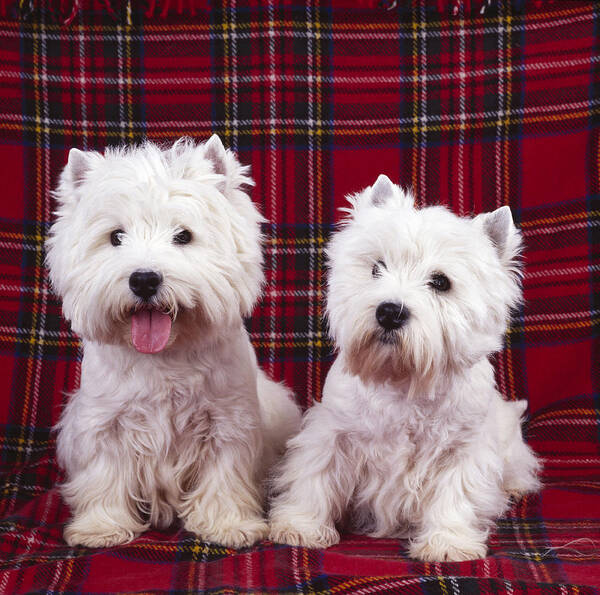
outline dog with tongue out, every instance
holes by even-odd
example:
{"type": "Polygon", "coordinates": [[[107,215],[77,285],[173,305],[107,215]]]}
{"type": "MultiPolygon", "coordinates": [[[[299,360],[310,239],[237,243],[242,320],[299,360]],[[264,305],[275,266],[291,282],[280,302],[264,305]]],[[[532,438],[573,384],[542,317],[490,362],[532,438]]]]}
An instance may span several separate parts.
{"type": "Polygon", "coordinates": [[[130,541],[150,526],[167,527],[178,517],[185,528],[205,540],[231,547],[249,546],[269,533],[263,514],[263,483],[268,469],[282,451],[287,439],[299,429],[300,412],[287,388],[269,379],[259,367],[243,322],[257,301],[263,280],[260,225],[263,219],[245,191],[252,183],[247,170],[215,135],[201,145],[185,138],[166,148],[148,142],[136,147],[109,148],[103,153],[72,149],[54,195],[58,206],[47,244],[47,263],[54,292],[61,297],[64,315],[83,342],[81,385],[69,398],[58,425],[57,458],[66,475],[60,489],[73,514],[63,533],[67,543],[100,548],[130,541]]]}

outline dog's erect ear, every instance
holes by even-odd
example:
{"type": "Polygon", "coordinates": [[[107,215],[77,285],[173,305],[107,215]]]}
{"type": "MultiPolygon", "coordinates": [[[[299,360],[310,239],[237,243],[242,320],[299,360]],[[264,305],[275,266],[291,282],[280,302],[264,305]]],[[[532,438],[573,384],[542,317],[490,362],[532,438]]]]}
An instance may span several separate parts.
{"type": "Polygon", "coordinates": [[[70,180],[74,188],[79,187],[84,180],[90,167],[90,164],[85,152],[82,151],[76,148],[72,148],[69,153],[68,160],[65,171],[69,173],[70,180]]]}
{"type": "Polygon", "coordinates": [[[414,199],[411,192],[402,188],[391,181],[389,177],[384,174],[380,174],[374,184],[365,188],[359,193],[348,195],[346,199],[350,202],[350,207],[340,209],[354,217],[365,208],[391,206],[395,208],[414,208],[414,199]]]}
{"type": "Polygon", "coordinates": [[[215,173],[225,176],[227,175],[227,152],[220,138],[217,134],[213,134],[205,144],[204,146],[205,152],[204,154],[207,159],[212,162],[215,173]]]}
{"type": "Polygon", "coordinates": [[[91,170],[103,157],[100,153],[93,151],[82,151],[76,148],[72,148],[69,152],[68,161],[61,174],[59,187],[55,195],[60,202],[66,203],[68,201],[79,199],[79,189],[87,177],[91,170]]]}
{"type": "Polygon", "coordinates": [[[510,208],[507,206],[503,206],[492,212],[479,215],[475,218],[482,222],[484,231],[490,239],[497,251],[502,263],[509,268],[513,268],[518,265],[518,260],[521,250],[521,238],[520,233],[514,225],[510,208]]]}
{"type": "Polygon", "coordinates": [[[225,148],[220,138],[217,134],[213,134],[204,144],[204,157],[210,161],[216,174],[223,176],[223,181],[218,183],[217,186],[222,193],[226,195],[232,190],[238,188],[242,185],[254,185],[252,179],[246,175],[249,168],[242,166],[234,154],[225,148]]]}
{"type": "Polygon", "coordinates": [[[394,185],[386,175],[380,174],[371,190],[371,201],[374,206],[381,206],[386,203],[388,199],[394,195],[394,185]]]}
{"type": "Polygon", "coordinates": [[[511,212],[509,206],[503,206],[492,212],[483,214],[482,216],[483,224],[486,234],[490,237],[500,255],[503,257],[511,230],[514,226],[511,212]]]}

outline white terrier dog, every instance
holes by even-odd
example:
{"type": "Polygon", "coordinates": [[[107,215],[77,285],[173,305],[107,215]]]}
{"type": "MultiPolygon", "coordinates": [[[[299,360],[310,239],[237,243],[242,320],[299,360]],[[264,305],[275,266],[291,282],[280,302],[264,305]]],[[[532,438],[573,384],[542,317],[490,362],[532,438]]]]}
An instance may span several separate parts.
{"type": "Polygon", "coordinates": [[[104,155],[72,149],[55,195],[59,207],[47,246],[47,261],[53,286],[63,300],[63,313],[84,341],[81,386],[69,399],[58,426],[57,455],[67,475],[61,491],[74,514],[63,535],[70,545],[109,546],[130,541],[150,525],[167,527],[177,514],[187,529],[206,540],[233,547],[249,545],[267,535],[268,527],[263,517],[262,479],[271,461],[300,423],[300,413],[286,389],[268,379],[259,368],[241,316],[250,314],[263,282],[260,225],[262,218],[242,187],[252,183],[246,171],[215,135],[201,146],[183,138],[166,151],[150,143],[134,148],[108,149],[104,155]]]}
{"type": "Polygon", "coordinates": [[[426,561],[463,560],[485,556],[487,535],[494,519],[507,508],[509,497],[538,489],[538,463],[521,436],[520,421],[527,402],[505,402],[497,391],[489,355],[500,348],[511,309],[520,302],[519,255],[521,242],[507,206],[471,219],[459,218],[441,206],[415,210],[412,197],[381,175],[374,186],[350,198],[349,217],[330,243],[327,313],[339,354],[325,381],[323,400],[308,411],[299,434],[288,442],[288,452],[275,475],[270,538],[277,542],[323,548],[340,541],[334,524],[346,521],[354,530],[376,536],[411,537],[410,556],[426,561]]]}

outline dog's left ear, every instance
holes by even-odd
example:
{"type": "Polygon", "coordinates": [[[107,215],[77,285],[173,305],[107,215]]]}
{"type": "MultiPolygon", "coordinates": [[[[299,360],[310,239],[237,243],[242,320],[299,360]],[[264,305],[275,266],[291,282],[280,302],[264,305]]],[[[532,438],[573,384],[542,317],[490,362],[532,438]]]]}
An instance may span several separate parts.
{"type": "Polygon", "coordinates": [[[493,244],[497,251],[501,261],[507,269],[519,269],[519,258],[521,251],[521,235],[514,224],[511,211],[508,206],[503,206],[490,213],[485,213],[477,216],[475,220],[481,222],[484,231],[493,244]]]}
{"type": "Polygon", "coordinates": [[[220,138],[217,134],[213,134],[203,146],[204,150],[204,157],[212,163],[215,174],[223,176],[223,180],[216,185],[220,191],[227,196],[231,191],[239,188],[243,185],[254,185],[253,181],[248,175],[249,167],[241,165],[234,153],[225,148],[220,138]]]}
{"type": "Polygon", "coordinates": [[[386,203],[388,199],[392,198],[394,194],[394,185],[388,177],[384,174],[380,174],[371,189],[371,201],[374,206],[381,206],[386,203]]]}
{"type": "Polygon", "coordinates": [[[204,155],[213,165],[215,173],[226,176],[227,172],[227,158],[228,160],[227,152],[220,138],[217,134],[213,134],[204,145],[204,155]]]}

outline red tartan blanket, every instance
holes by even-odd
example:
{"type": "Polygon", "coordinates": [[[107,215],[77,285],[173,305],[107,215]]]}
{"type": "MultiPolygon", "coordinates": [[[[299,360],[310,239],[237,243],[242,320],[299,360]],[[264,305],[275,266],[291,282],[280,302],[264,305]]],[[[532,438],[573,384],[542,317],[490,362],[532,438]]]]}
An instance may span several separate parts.
{"type": "Polygon", "coordinates": [[[0,215],[0,593],[103,593],[151,591],[267,592],[588,593],[600,586],[600,3],[588,1],[352,1],[259,3],[179,1],[0,1],[0,161],[2,185],[0,215]],[[345,195],[374,181],[379,172],[414,188],[419,203],[442,203],[463,214],[510,205],[526,239],[525,305],[508,330],[505,349],[496,357],[498,386],[508,399],[527,398],[531,409],[526,435],[545,463],[543,493],[518,502],[498,524],[486,560],[427,565],[407,559],[405,542],[346,535],[340,544],[322,552],[263,543],[240,552],[204,543],[180,529],[148,532],[129,545],[103,551],[65,545],[61,528],[69,513],[53,486],[58,478],[51,427],[56,421],[66,392],[78,383],[80,353],[77,339],[65,323],[43,266],[43,243],[52,215],[51,190],[71,146],[95,149],[144,138],[167,141],[186,135],[201,139],[218,132],[251,168],[257,183],[252,196],[271,223],[266,227],[267,287],[248,326],[262,365],[277,379],[285,379],[306,407],[319,398],[332,353],[322,316],[324,246],[345,195]]]}

